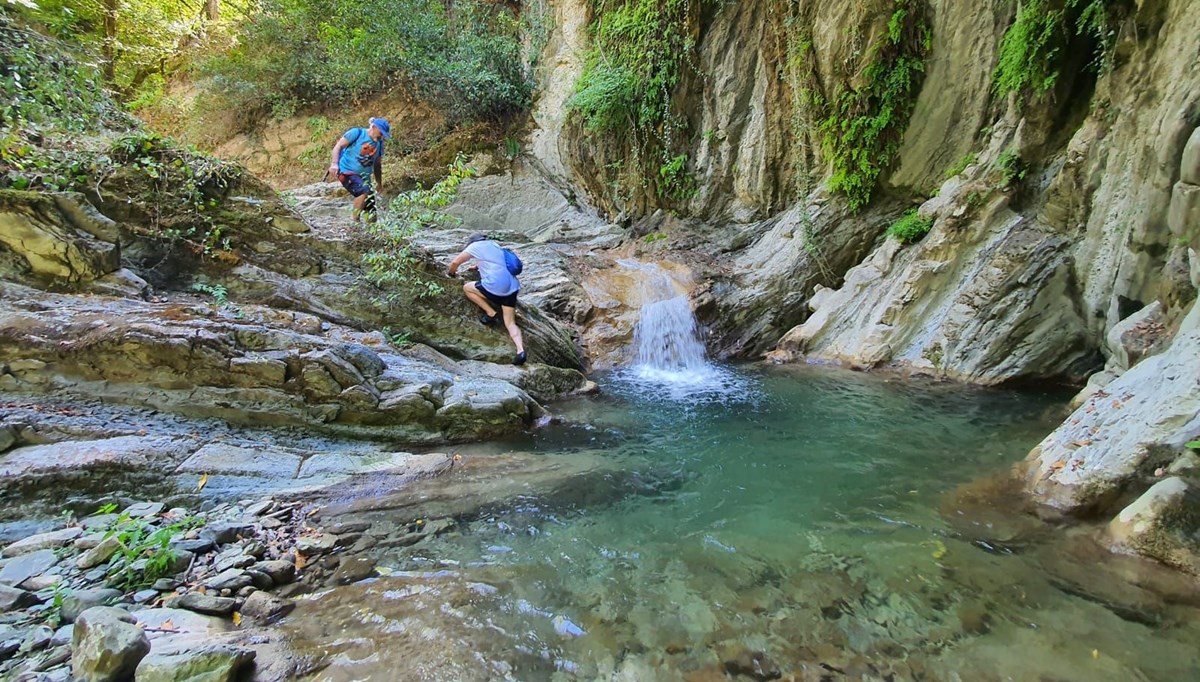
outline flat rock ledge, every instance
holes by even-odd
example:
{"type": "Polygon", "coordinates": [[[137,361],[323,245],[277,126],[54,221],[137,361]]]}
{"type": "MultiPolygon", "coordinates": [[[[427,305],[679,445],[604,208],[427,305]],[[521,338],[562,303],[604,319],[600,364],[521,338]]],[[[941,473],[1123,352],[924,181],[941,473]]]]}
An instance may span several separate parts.
{"type": "Polygon", "coordinates": [[[259,425],[301,425],[326,433],[359,437],[381,437],[413,443],[441,443],[496,437],[524,429],[544,413],[538,402],[585,387],[587,380],[579,371],[534,364],[520,368],[477,362],[457,362],[426,346],[392,347],[380,333],[365,333],[325,322],[307,313],[282,312],[263,307],[173,304],[46,293],[0,282],[0,391],[30,394],[53,392],[154,407],[191,417],[212,417],[259,425]]]}

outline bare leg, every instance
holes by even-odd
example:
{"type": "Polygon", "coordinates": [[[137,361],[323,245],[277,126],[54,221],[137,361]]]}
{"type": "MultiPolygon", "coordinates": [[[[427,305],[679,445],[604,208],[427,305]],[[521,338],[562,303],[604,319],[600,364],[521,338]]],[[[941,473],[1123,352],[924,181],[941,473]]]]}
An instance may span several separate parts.
{"type": "Polygon", "coordinates": [[[466,297],[486,314],[492,317],[496,317],[496,312],[484,295],[477,290],[474,282],[468,282],[463,285],[463,289],[466,297]]]}
{"type": "Polygon", "coordinates": [[[353,206],[352,217],[355,222],[359,220],[365,204],[368,195],[365,193],[354,199],[353,206]]]}
{"type": "Polygon", "coordinates": [[[515,307],[501,306],[504,324],[515,346],[518,353],[524,353],[523,338],[522,333],[517,325],[515,317],[515,307]]]}

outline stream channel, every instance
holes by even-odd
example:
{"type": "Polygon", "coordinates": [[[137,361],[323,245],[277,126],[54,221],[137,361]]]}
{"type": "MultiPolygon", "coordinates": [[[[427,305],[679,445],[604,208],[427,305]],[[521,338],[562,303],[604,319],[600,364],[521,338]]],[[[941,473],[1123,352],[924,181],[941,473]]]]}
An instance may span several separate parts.
{"type": "Polygon", "coordinates": [[[603,394],[549,406],[562,422],[518,439],[460,448],[468,460],[529,451],[546,458],[596,457],[610,466],[574,486],[528,487],[443,534],[411,547],[370,549],[382,577],[309,595],[280,626],[294,652],[323,661],[310,680],[683,680],[1195,680],[1200,660],[1200,621],[1188,579],[1142,561],[1110,554],[1087,526],[1054,527],[1023,509],[998,480],[1064,417],[1066,396],[898,380],[824,367],[723,367],[706,362],[684,297],[647,303],[637,333],[637,359],[628,367],[599,376],[603,394]]]}

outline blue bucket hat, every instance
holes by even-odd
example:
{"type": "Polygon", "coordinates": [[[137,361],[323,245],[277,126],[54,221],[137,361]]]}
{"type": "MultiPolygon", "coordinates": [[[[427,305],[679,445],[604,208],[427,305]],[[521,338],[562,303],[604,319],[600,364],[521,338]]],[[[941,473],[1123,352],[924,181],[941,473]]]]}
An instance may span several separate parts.
{"type": "Polygon", "coordinates": [[[371,118],[368,123],[377,127],[381,132],[384,138],[388,140],[392,139],[390,135],[390,127],[388,121],[382,118],[371,118]]]}

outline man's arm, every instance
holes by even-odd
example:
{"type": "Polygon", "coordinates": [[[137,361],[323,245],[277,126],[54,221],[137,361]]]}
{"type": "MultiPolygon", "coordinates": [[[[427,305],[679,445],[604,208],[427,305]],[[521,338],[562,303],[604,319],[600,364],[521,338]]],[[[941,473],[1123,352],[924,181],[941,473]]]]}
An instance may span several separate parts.
{"type": "Polygon", "coordinates": [[[328,170],[329,173],[335,175],[339,172],[339,161],[342,151],[349,146],[350,142],[345,136],[341,136],[335,144],[332,150],[331,160],[331,164],[328,170]]]}
{"type": "Polygon", "coordinates": [[[373,167],[373,172],[375,179],[377,188],[382,190],[382,151],[375,156],[373,167]]]}
{"type": "Polygon", "coordinates": [[[451,277],[456,276],[457,269],[465,262],[473,257],[468,251],[464,250],[450,263],[448,272],[451,277]]]}

